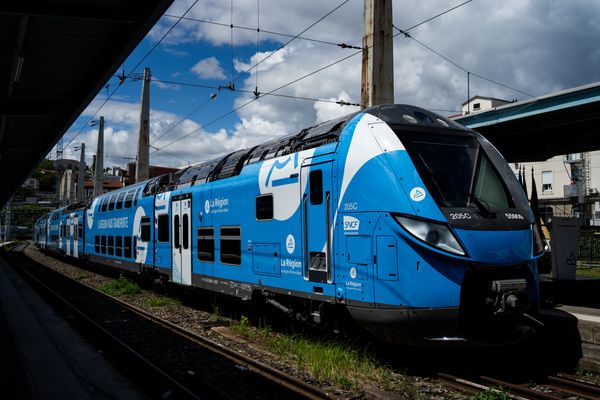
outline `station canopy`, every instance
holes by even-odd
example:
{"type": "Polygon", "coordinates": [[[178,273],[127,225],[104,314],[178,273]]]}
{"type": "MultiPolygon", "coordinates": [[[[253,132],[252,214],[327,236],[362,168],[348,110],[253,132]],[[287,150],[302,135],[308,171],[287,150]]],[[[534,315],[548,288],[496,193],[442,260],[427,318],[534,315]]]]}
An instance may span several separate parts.
{"type": "Polygon", "coordinates": [[[511,103],[495,108],[465,115],[453,120],[479,132],[492,142],[509,162],[521,162],[542,161],[554,156],[596,150],[600,150],[600,82],[551,94],[528,100],[511,103]]]}
{"type": "Polygon", "coordinates": [[[173,0],[21,0],[0,2],[0,208],[6,203],[12,194],[23,182],[119,68],[126,58],[143,38],[171,4],[173,0]]]}

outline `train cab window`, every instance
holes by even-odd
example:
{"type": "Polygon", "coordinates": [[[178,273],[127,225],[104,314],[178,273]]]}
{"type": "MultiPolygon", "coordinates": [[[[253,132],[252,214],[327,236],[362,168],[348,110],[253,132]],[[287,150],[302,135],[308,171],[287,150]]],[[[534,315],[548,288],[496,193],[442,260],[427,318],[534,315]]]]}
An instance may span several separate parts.
{"type": "Polygon", "coordinates": [[[131,258],[132,254],[132,246],[131,248],[132,243],[132,239],[130,236],[126,236],[124,237],[123,238],[123,256],[126,258],[131,258]]]}
{"type": "Polygon", "coordinates": [[[132,205],[133,200],[135,193],[135,191],[129,191],[125,197],[124,208],[130,208],[132,205]]]}
{"type": "Polygon", "coordinates": [[[241,231],[240,227],[220,227],[220,246],[221,252],[220,257],[220,261],[225,264],[240,265],[241,263],[241,231]]]}
{"type": "Polygon", "coordinates": [[[111,196],[108,205],[108,210],[110,211],[115,209],[116,195],[112,195],[114,196],[111,196]]]}
{"type": "Polygon", "coordinates": [[[184,249],[188,249],[189,247],[189,218],[188,214],[184,214],[183,217],[182,221],[183,229],[183,241],[182,239],[184,249]]]}
{"type": "Polygon", "coordinates": [[[123,192],[119,194],[116,202],[116,209],[122,209],[123,207],[123,200],[125,196],[125,192],[123,192]]]}
{"type": "Polygon", "coordinates": [[[310,204],[315,205],[322,204],[323,200],[323,185],[322,170],[314,170],[309,173],[310,189],[310,204]]]}
{"type": "Polygon", "coordinates": [[[106,254],[107,252],[107,237],[105,236],[101,236],[101,252],[102,254],[106,254]]]}
{"type": "Polygon", "coordinates": [[[256,219],[260,221],[263,220],[273,220],[273,194],[267,194],[265,195],[261,195],[256,197],[256,219]]]}
{"type": "Polygon", "coordinates": [[[159,242],[168,242],[169,240],[169,215],[167,214],[160,214],[162,215],[158,215],[158,231],[157,233],[159,242]]]}
{"type": "Polygon", "coordinates": [[[108,236],[108,255],[114,255],[114,236],[108,236]]]}
{"type": "Polygon", "coordinates": [[[101,250],[100,241],[100,236],[97,236],[96,234],[95,239],[95,248],[94,246],[95,253],[100,254],[101,250]]]}
{"type": "Polygon", "coordinates": [[[115,256],[121,257],[122,255],[122,236],[115,236],[115,256]]]}
{"type": "Polygon", "coordinates": [[[200,261],[210,262],[214,262],[214,228],[198,228],[197,247],[197,256],[200,261]]]}
{"type": "Polygon", "coordinates": [[[141,240],[145,242],[149,242],[151,239],[151,232],[150,227],[151,229],[150,222],[150,217],[146,216],[141,218],[141,240]]]}

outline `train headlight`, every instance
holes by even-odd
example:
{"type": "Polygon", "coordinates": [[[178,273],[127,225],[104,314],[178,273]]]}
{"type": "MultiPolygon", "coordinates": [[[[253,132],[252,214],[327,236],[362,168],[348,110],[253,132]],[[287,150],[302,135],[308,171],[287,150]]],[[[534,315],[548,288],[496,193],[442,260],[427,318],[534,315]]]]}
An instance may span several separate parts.
{"type": "Polygon", "coordinates": [[[538,227],[537,223],[532,224],[533,236],[533,242],[534,255],[539,255],[546,251],[546,246],[544,246],[544,241],[543,241],[541,236],[539,227],[538,227]]]}
{"type": "Polygon", "coordinates": [[[443,224],[402,216],[395,216],[396,221],[407,231],[416,238],[424,242],[441,250],[455,254],[464,256],[466,254],[461,245],[447,226],[443,224]]]}

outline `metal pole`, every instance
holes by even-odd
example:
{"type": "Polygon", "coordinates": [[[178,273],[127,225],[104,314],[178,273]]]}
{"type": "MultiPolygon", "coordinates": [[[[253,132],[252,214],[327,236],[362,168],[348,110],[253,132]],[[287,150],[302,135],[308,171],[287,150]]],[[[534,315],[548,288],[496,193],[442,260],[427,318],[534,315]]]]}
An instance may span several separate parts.
{"type": "Polygon", "coordinates": [[[135,181],[138,182],[149,179],[149,107],[150,85],[151,73],[149,68],[144,68],[144,76],[142,89],[141,102],[140,123],[139,130],[137,154],[136,171],[135,181]]]}
{"type": "Polygon", "coordinates": [[[96,197],[103,193],[103,181],[104,175],[103,166],[103,162],[104,132],[104,118],[102,115],[100,118],[98,138],[97,151],[94,179],[94,189],[93,196],[96,197]]]}
{"type": "Polygon", "coordinates": [[[78,194],[77,199],[80,203],[85,200],[85,149],[85,143],[82,143],[80,150],[81,151],[80,156],[80,161],[78,179],[78,194]]]}
{"type": "Polygon", "coordinates": [[[364,0],[364,27],[362,69],[361,102],[363,108],[381,104],[389,104],[394,102],[393,54],[392,21],[392,0],[364,0]]]}

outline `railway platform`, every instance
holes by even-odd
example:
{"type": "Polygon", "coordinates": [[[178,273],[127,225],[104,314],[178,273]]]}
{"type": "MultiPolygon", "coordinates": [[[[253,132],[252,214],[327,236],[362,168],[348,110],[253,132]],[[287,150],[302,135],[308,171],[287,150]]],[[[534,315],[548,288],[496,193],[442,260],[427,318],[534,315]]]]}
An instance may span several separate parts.
{"type": "Polygon", "coordinates": [[[0,375],[0,398],[71,399],[140,399],[146,397],[117,371],[33,290],[4,259],[0,256],[0,367],[2,371],[0,375]]]}

